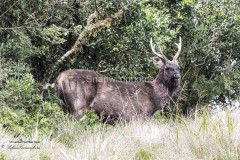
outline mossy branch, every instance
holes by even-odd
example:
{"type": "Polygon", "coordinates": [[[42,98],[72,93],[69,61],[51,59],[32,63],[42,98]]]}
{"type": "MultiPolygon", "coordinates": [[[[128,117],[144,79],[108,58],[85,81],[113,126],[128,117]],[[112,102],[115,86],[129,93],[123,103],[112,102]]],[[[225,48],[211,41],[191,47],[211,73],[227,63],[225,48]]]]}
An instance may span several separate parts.
{"type": "Polygon", "coordinates": [[[88,17],[86,26],[84,28],[82,32],[80,33],[78,38],[72,48],[68,51],[59,59],[57,61],[52,68],[46,82],[48,83],[52,77],[53,73],[62,62],[68,57],[74,53],[78,51],[82,51],[82,46],[88,42],[91,37],[95,37],[99,31],[100,33],[100,31],[105,28],[109,28],[113,23],[118,23],[121,21],[123,14],[123,9],[119,10],[119,11],[103,20],[98,20],[98,12],[96,11],[88,17]]]}
{"type": "Polygon", "coordinates": [[[100,32],[103,28],[109,28],[113,22],[117,22],[116,23],[121,21],[123,14],[123,10],[121,10],[119,11],[113,15],[103,20],[98,20],[98,14],[96,11],[88,17],[87,24],[84,28],[84,30],[80,33],[78,38],[73,46],[71,50],[68,51],[58,60],[56,65],[58,65],[63,62],[66,58],[75,52],[80,50],[81,51],[82,46],[88,42],[91,37],[95,37],[96,33],[100,32]]]}

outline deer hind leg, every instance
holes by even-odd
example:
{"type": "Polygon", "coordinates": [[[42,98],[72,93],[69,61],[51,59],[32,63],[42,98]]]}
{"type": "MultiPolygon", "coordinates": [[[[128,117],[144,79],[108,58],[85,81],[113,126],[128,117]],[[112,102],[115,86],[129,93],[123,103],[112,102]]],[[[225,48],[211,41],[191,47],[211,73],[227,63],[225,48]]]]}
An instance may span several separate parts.
{"type": "Polygon", "coordinates": [[[77,120],[79,120],[85,113],[88,107],[86,102],[86,98],[84,90],[82,84],[80,82],[72,81],[68,83],[68,87],[65,88],[64,92],[65,97],[65,101],[69,108],[69,113],[77,120]]]}

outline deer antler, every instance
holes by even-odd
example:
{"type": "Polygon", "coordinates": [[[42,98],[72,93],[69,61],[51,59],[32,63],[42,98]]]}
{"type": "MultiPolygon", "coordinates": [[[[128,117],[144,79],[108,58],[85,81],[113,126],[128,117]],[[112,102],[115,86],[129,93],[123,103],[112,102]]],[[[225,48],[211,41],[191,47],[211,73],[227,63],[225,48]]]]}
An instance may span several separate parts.
{"type": "Polygon", "coordinates": [[[177,44],[178,43],[174,43],[177,45],[178,49],[178,50],[174,57],[173,56],[173,60],[177,61],[178,56],[179,57],[181,51],[182,41],[180,36],[179,39],[179,43],[177,44]]]}
{"type": "Polygon", "coordinates": [[[152,37],[150,40],[151,48],[154,54],[158,56],[160,58],[166,61],[167,60],[168,60],[166,56],[164,55],[160,46],[159,45],[160,52],[159,53],[155,51],[155,45],[152,44],[152,37]]]}

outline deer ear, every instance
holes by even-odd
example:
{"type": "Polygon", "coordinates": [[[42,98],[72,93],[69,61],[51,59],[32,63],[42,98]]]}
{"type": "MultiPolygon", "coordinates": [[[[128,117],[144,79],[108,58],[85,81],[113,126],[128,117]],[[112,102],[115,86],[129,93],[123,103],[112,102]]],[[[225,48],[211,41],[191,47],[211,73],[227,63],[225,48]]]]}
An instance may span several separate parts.
{"type": "Polygon", "coordinates": [[[164,64],[162,60],[158,57],[153,57],[153,63],[157,68],[161,68],[163,65],[164,64]]]}

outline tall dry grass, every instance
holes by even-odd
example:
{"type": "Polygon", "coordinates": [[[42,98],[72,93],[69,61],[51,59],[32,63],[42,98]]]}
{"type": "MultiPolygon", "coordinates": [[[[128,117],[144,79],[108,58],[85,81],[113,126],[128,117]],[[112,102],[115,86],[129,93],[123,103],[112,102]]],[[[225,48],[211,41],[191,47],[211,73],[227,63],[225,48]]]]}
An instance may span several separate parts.
{"type": "Polygon", "coordinates": [[[146,121],[140,120],[135,121],[125,124],[119,124],[113,127],[93,127],[90,129],[78,129],[75,123],[68,121],[63,122],[60,126],[58,136],[54,138],[50,138],[50,134],[39,139],[37,131],[32,135],[34,136],[22,140],[39,140],[41,143],[33,144],[25,144],[29,146],[37,145],[38,149],[9,149],[13,144],[9,142],[20,140],[18,138],[14,138],[5,131],[0,131],[0,159],[40,159],[44,160],[51,159],[77,160],[84,159],[116,160],[143,159],[182,159],[186,160],[197,159],[240,159],[240,110],[238,109],[231,111],[223,111],[213,115],[204,115],[198,116],[194,119],[190,119],[178,117],[174,120],[164,120],[160,121],[150,120],[146,121]]]}

